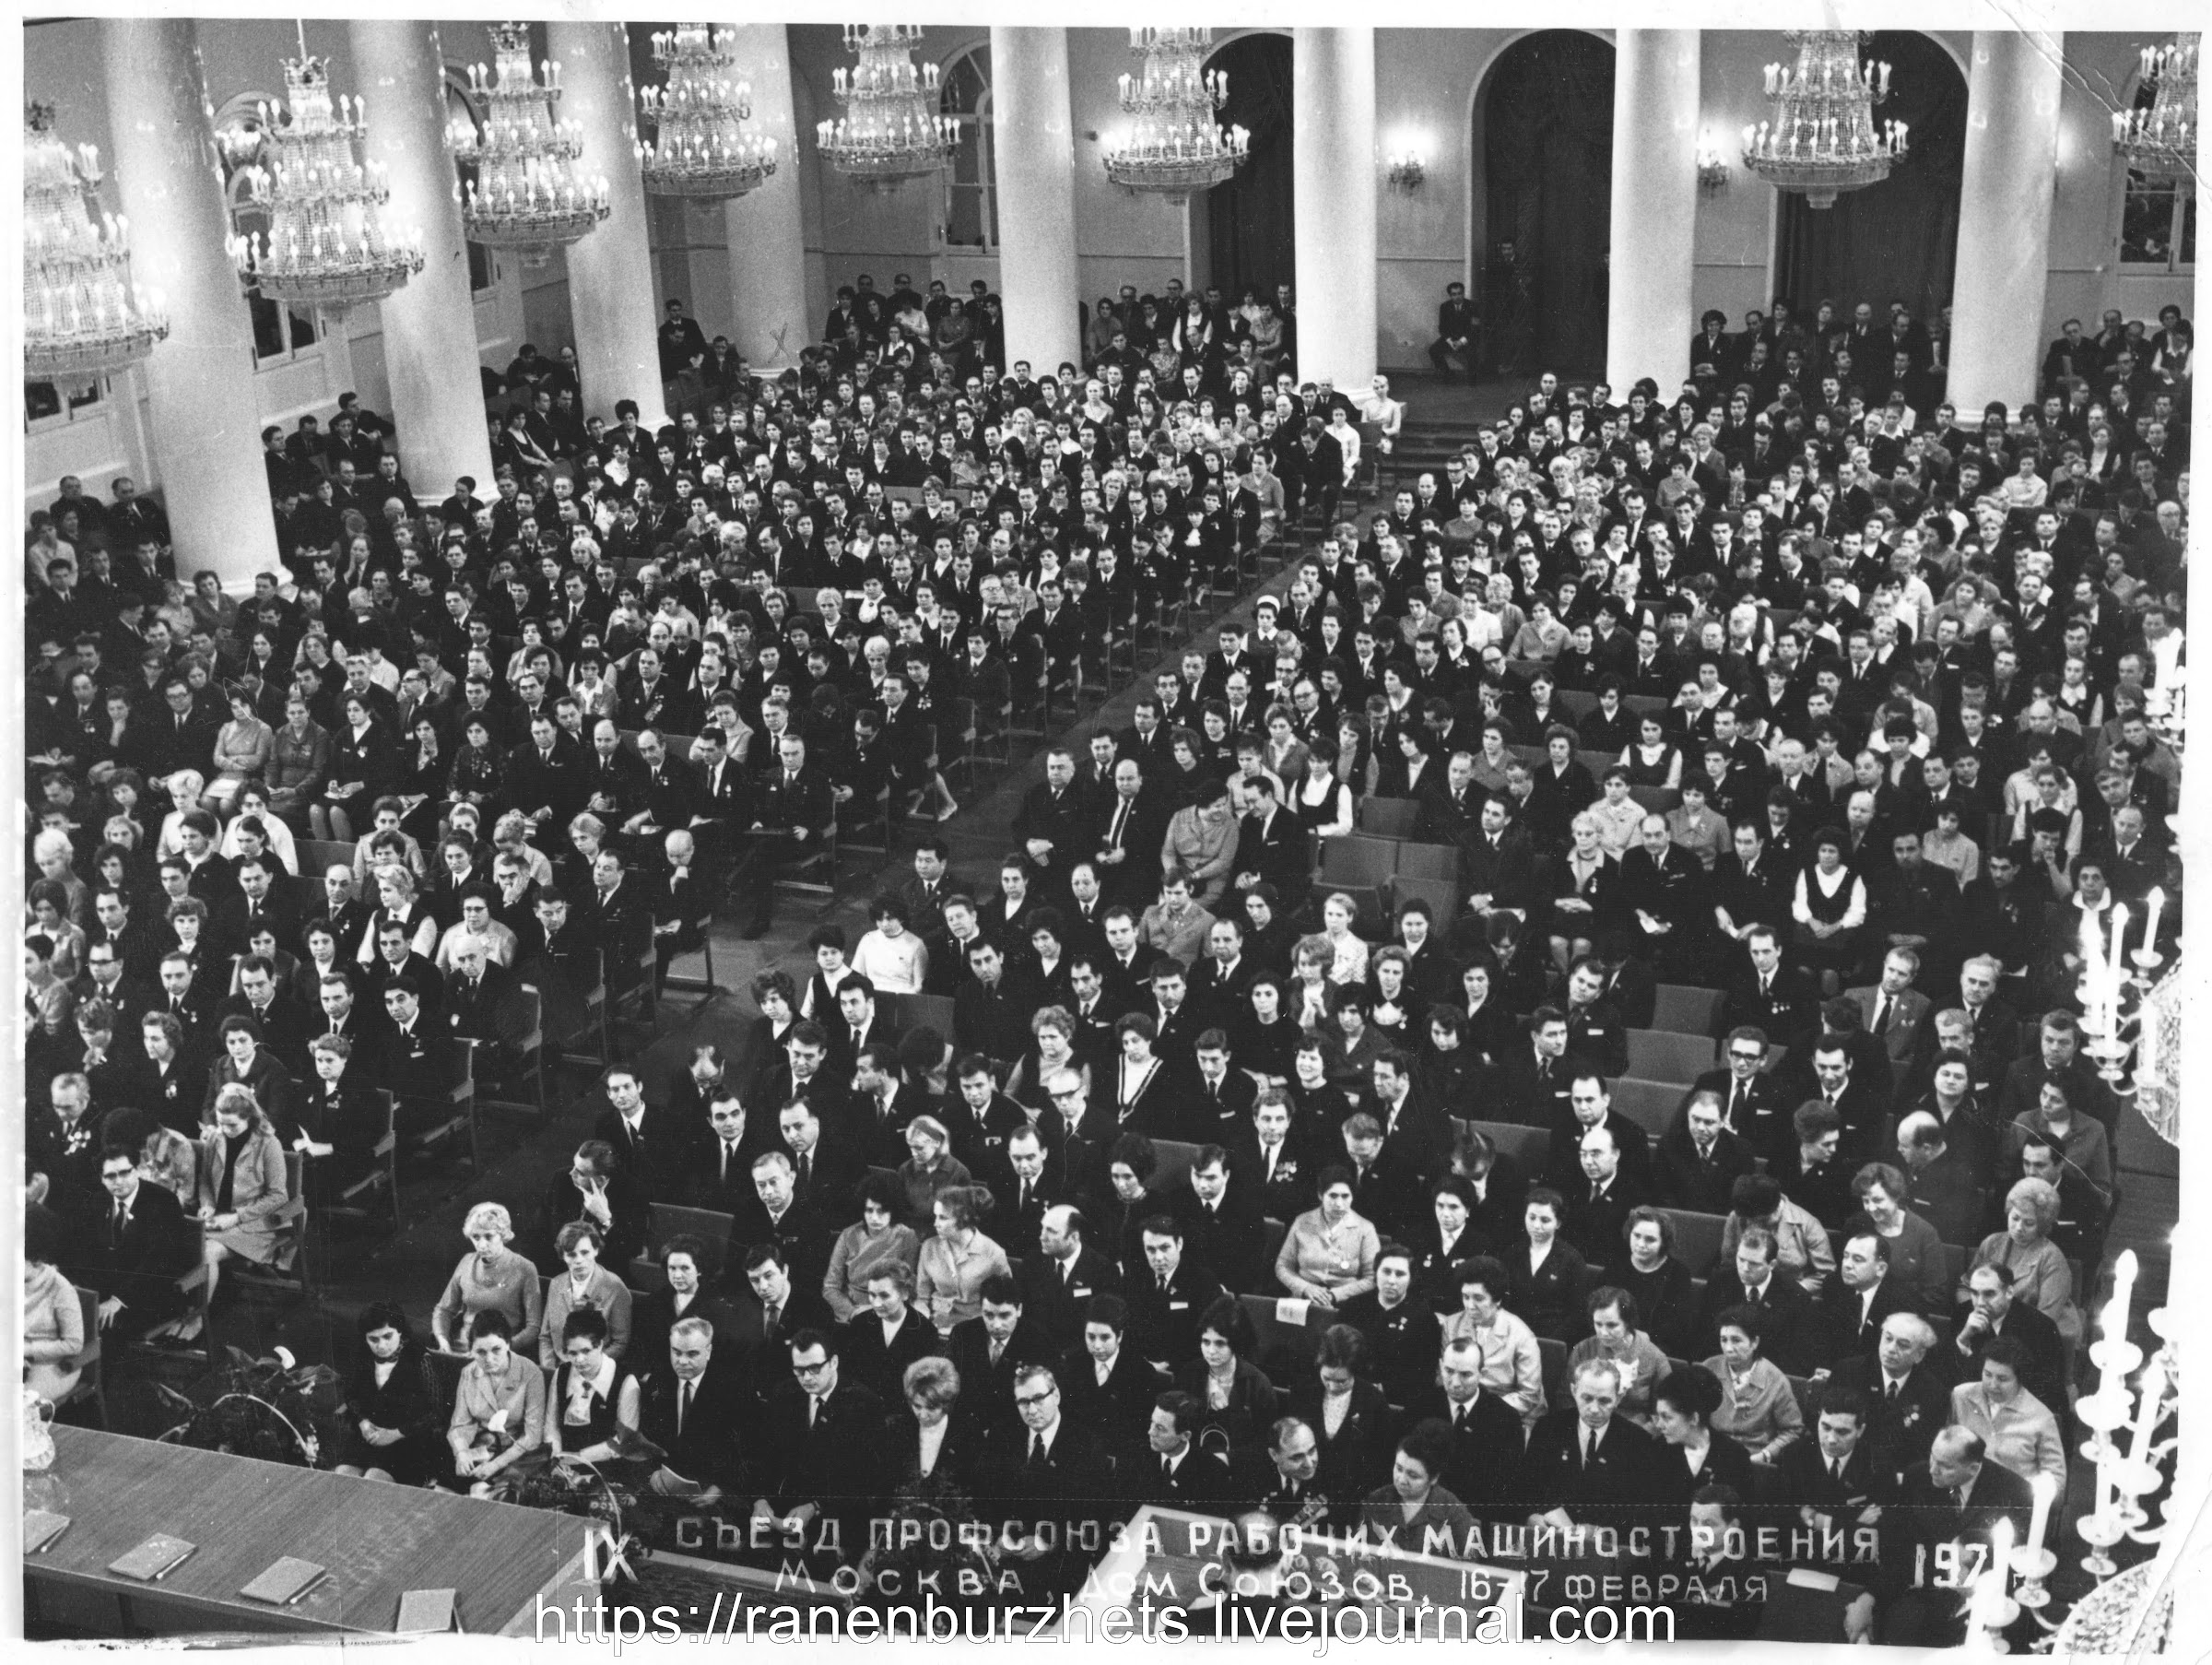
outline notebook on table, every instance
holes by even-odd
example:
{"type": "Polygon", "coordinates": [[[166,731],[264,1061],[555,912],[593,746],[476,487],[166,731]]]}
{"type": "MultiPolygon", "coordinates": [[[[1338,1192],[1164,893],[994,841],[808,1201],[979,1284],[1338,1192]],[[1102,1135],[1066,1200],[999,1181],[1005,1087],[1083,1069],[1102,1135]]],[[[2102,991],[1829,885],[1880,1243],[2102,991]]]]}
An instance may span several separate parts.
{"type": "Polygon", "coordinates": [[[110,1565],[107,1570],[115,1574],[148,1582],[159,1580],[192,1554],[197,1547],[191,1542],[169,1534],[157,1533],[110,1565]]]}
{"type": "Polygon", "coordinates": [[[43,1509],[32,1508],[25,1510],[23,1553],[29,1555],[40,1553],[55,1541],[71,1524],[71,1517],[43,1509]]]}
{"type": "Polygon", "coordinates": [[[457,1592],[453,1588],[408,1589],[400,1599],[395,1632],[404,1635],[460,1631],[455,1598],[457,1592]]]}
{"type": "Polygon", "coordinates": [[[323,1565],[287,1555],[272,1565],[240,1590],[242,1597],[274,1605],[289,1605],[300,1600],[325,1577],[327,1570],[323,1565]]]}

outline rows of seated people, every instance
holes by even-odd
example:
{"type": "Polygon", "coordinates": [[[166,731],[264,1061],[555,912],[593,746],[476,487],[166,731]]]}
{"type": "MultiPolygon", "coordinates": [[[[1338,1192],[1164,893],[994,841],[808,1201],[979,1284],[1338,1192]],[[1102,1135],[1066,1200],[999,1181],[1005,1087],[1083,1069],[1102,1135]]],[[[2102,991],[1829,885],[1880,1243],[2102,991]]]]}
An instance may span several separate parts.
{"type": "MultiPolygon", "coordinates": [[[[780,873],[878,778],[900,810],[944,809],[940,718],[1079,671],[1315,499],[1324,526],[1278,600],[1158,676],[1130,722],[1050,750],[993,885],[952,874],[931,834],[857,943],[819,932],[806,988],[767,981],[743,1056],[705,1055],[655,1106],[618,1069],[594,1138],[530,1214],[531,1259],[486,1226],[433,1339],[518,1385],[571,1348],[554,1306],[611,1308],[633,1261],[668,1265],[655,1205],[728,1217],[700,1246],[724,1297],[762,1309],[761,1347],[723,1347],[738,1388],[790,1411],[782,1299],[811,1310],[801,1385],[886,1317],[863,1269],[911,1265],[916,1334],[1005,1356],[985,1318],[1053,1267],[1073,1305],[1072,1240],[1120,1285],[1156,1455],[1204,1428],[1158,1381],[1218,1411],[1238,1376],[1194,1332],[1218,1293],[1288,1296],[1324,1321],[1381,1310],[1356,1376],[1382,1393],[1387,1331],[1428,1314],[1474,1343],[1486,1392],[1542,1427],[1581,1387],[1700,1358],[1772,1470],[1804,1378],[1916,1392],[1913,1437],[1955,1421],[2006,1475],[2041,1465],[2013,1435],[2059,1418],[2112,1202],[2116,1103],[2081,1056],[2082,944],[2161,888],[2168,930],[2181,912],[2169,816],[2179,763],[2158,732],[2183,668],[2165,491],[2065,515],[1985,488],[2042,457],[2030,421],[1812,421],[1735,422],[1724,386],[1536,389],[1449,466],[1348,521],[1322,442],[1352,402],[1310,384],[1265,396],[1200,357],[1191,396],[1168,404],[1151,379],[949,375],[862,347],[648,435],[631,406],[562,457],[425,507],[382,455],[370,485],[323,450],[271,441],[286,562],[242,602],[175,580],[159,534],[74,492],[34,525],[27,934],[35,1183],[103,1302],[155,1304],[190,1214],[209,1268],[265,1256],[287,1157],[342,1182],[370,1159],[381,1092],[420,1114],[452,1086],[455,1039],[512,1049],[520,989],[668,960],[727,875],[765,929],[780,873]],[[1700,1035],[1726,1055],[1659,1103],[1632,1073],[1665,987],[1720,991],[1700,1035]],[[1716,1266],[1681,1265],[1656,1206],[1728,1222],[1716,1266]],[[907,478],[924,440],[971,465],[966,496],[907,478]],[[1174,1146],[1196,1147],[1165,1198],[1147,1185],[1174,1146]],[[1978,1355],[2029,1348],[2007,1390],[1978,1355]],[[1594,1353],[1545,1382],[1543,1342],[1594,1353]],[[1762,434],[1790,459],[1746,484],[1762,434]]],[[[453,1449],[471,1484],[524,1443],[477,1417],[453,1449]]],[[[1419,1336],[1383,1403],[1417,1399],[1442,1351],[1419,1336]]],[[[971,1375],[966,1401],[988,1423],[1022,1395],[971,1375]]],[[[1279,1448],[1260,1400],[1230,1455],[1279,1448]]],[[[749,1465],[774,1462],[748,1413],[726,1420],[749,1465]]],[[[1950,1470],[1914,1444],[1896,1483],[1950,1470]]]]}

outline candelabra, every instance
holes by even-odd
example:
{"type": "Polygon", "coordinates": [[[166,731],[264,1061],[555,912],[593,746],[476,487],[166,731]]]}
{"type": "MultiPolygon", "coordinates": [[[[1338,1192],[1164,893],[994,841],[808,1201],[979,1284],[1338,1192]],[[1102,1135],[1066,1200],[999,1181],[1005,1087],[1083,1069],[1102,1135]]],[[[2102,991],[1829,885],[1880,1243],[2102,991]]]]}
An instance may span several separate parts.
{"type": "Polygon", "coordinates": [[[644,183],[648,192],[705,202],[727,200],[745,195],[761,184],[776,170],[775,140],[746,130],[752,114],[750,84],[729,78],[733,31],[686,23],[652,37],[655,59],[667,72],[666,85],[640,92],[641,117],[654,129],[654,142],[637,147],[644,183]]]}
{"type": "Polygon", "coordinates": [[[2092,1435],[2080,1447],[2080,1455],[2097,1467],[2094,1508],[2077,1522],[2076,1532],[2092,1550],[2080,1565],[2101,1581],[2118,1569],[2108,1552],[2124,1539],[2154,1544],[2164,1535],[2164,1525],[2152,1525],[2141,1500],[2163,1483],[2159,1463],[2173,1446],[2153,1444],[2159,1427],[2179,1399],[2167,1397],[2179,1365],[2171,1342],[2176,1317],[2165,1307],[2148,1313],[2147,1324],[2164,1345],[2144,1364],[2142,1349],[2128,1339],[2128,1323],[2138,1261],[2130,1249],[2115,1262],[2113,1295],[2100,1316],[2100,1338],[2090,1349],[2091,1361],[2100,1371],[2097,1391],[2077,1400],[2075,1412],[2092,1435]],[[2131,1390],[2126,1378],[2141,1365],[2136,1390],[2131,1390]],[[2124,1449],[2118,1436],[2124,1429],[2129,1434],[2124,1449]]]}
{"type": "Polygon", "coordinates": [[[588,177],[582,167],[582,124],[556,117],[561,67],[557,60],[544,62],[533,72],[526,25],[511,23],[494,26],[495,65],[490,72],[481,63],[470,67],[471,96],[484,111],[480,129],[457,120],[449,134],[457,159],[477,164],[477,177],[467,184],[464,207],[465,229],[471,242],[518,252],[524,266],[543,266],[554,248],[576,242],[609,215],[612,201],[606,176],[588,177]]]}
{"type": "Polygon", "coordinates": [[[817,124],[818,147],[834,170],[877,190],[941,171],[950,160],[956,138],[955,124],[935,111],[940,76],[935,64],[914,65],[912,54],[924,37],[918,25],[846,25],[843,43],[857,55],[854,68],[833,71],[833,89],[846,115],[817,124]]]}
{"type": "Polygon", "coordinates": [[[365,100],[332,99],[326,62],[303,52],[284,65],[288,102],[281,112],[261,105],[257,129],[226,148],[246,166],[252,202],[269,220],[257,241],[251,231],[233,235],[228,244],[242,282],[270,300],[340,315],[354,304],[380,300],[403,286],[424,264],[421,230],[396,228],[383,207],[389,194],[382,164],[359,161],[355,144],[366,136],[365,100]]]}
{"type": "Polygon", "coordinates": [[[1426,179],[1425,159],[1417,151],[1408,149],[1392,154],[1385,159],[1385,183],[1389,189],[1411,195],[1419,191],[1426,179]]]}
{"type": "Polygon", "coordinates": [[[1109,179],[1132,190],[1157,193],[1176,202],[1228,180],[1249,155],[1249,133],[1241,126],[1223,127],[1214,120],[1229,91],[1226,72],[1205,70],[1204,60],[1211,48],[1212,31],[1209,28],[1132,28],[1129,50],[1143,62],[1138,73],[1119,76],[1119,101],[1134,121],[1128,135],[1105,154],[1104,166],[1109,179]]]}
{"type": "Polygon", "coordinates": [[[1771,103],[1771,119],[1743,128],[1743,158],[1747,168],[1778,189],[1802,193],[1812,209],[1830,208],[1840,193],[1880,182],[1906,152],[1910,125],[1900,122],[1875,123],[1872,107],[1888,94],[1889,65],[1858,62],[1858,30],[1788,30],[1783,37],[1798,46],[1794,65],[1770,64],[1765,68],[1766,92],[1771,103]]]}
{"type": "Polygon", "coordinates": [[[2155,94],[2150,108],[2114,112],[2112,118],[2112,143],[2130,168],[2153,181],[2186,179],[2194,172],[2199,35],[2182,32],[2170,45],[2141,50],[2140,81],[2155,94]]]}
{"type": "Polygon", "coordinates": [[[132,282],[127,219],[101,212],[96,193],[102,181],[96,147],[86,145],[73,152],[53,136],[54,106],[34,102],[27,112],[23,164],[25,372],[27,380],[82,382],[114,372],[146,357],[170,331],[160,295],[132,282]]]}

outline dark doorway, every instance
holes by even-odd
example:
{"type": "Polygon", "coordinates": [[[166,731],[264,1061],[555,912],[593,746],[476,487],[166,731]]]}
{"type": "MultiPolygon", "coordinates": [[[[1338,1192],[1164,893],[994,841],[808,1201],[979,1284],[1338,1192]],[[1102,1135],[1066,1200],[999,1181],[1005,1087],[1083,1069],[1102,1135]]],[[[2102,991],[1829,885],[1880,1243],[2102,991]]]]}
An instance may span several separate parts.
{"type": "Polygon", "coordinates": [[[1249,286],[1271,299],[1277,285],[1296,283],[1291,116],[1292,46],[1288,35],[1256,32],[1228,42],[1209,59],[1207,67],[1227,73],[1230,91],[1218,118],[1224,126],[1243,125],[1249,132],[1249,159],[1231,180],[1212,189],[1193,211],[1204,214],[1206,257],[1194,278],[1198,285],[1218,284],[1232,305],[1249,286]]]}
{"type": "Polygon", "coordinates": [[[1820,301],[1832,301],[1846,319],[1857,301],[1868,301],[1882,318],[1892,297],[1900,300],[1925,324],[1949,301],[1953,282],[1962,178],[1968,87],[1953,58],[1936,41],[1915,30],[1873,33],[1862,57],[1891,64],[1890,96],[1876,107],[1877,121],[1900,120],[1911,124],[1910,153],[1883,182],[1841,195],[1830,209],[1812,210],[1800,194],[1784,194],[1780,212],[1776,291],[1790,300],[1797,315],[1809,319],[1820,301]]]}
{"type": "Polygon", "coordinates": [[[1476,116],[1485,159],[1483,188],[1487,194],[1484,306],[1498,366],[1507,372],[1555,371],[1564,374],[1603,374],[1606,354],[1615,53],[1610,43],[1576,30],[1555,30],[1532,34],[1511,46],[1494,66],[1476,116]]]}

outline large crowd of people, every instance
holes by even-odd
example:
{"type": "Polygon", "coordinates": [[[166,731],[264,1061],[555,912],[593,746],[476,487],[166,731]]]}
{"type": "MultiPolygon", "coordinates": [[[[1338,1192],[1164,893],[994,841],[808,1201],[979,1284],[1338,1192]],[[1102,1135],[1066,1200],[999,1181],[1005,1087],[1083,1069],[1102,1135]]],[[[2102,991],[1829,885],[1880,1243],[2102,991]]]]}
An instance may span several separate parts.
{"type": "MultiPolygon", "coordinates": [[[[1468,1530],[1617,1526],[1623,1566],[1719,1567],[1710,1527],[1782,1522],[1858,1545],[1838,1635],[1955,1641],[1962,1625],[1938,1545],[2026,1519],[2034,1482],[2065,1482],[2075,1372],[2113,1207],[2119,1104],[2082,1050],[2082,957],[2155,889],[2177,928],[2176,758],[2159,730],[2182,687],[2188,326],[2068,328],[2040,403],[1961,412],[1821,316],[1702,332],[1689,384],[1608,389],[1545,375],[1439,472],[1373,471],[1403,413],[1387,389],[1298,380],[1295,304],[1182,291],[1100,301],[1081,366],[1007,363],[993,307],[859,279],[795,371],[761,380],[671,304],[662,340],[677,420],[585,418],[573,360],[524,351],[502,380],[489,480],[407,481],[387,421],[359,406],[265,437],[281,561],[241,597],[175,563],[160,508],[120,479],[107,501],[65,487],[29,526],[26,1010],[31,1104],[29,1381],[60,1399],[83,1335],[69,1281],[98,1290],[100,1328],[155,1347],[194,1342],[203,1314],[177,1275],[280,1261],[294,1167],[311,1211],[373,1179],[386,1103],[403,1142],[448,1132],[453,1087],[519,1073],[532,989],[659,979],[720,903],[765,931],[778,878],[877,816],[905,831],[912,876],[808,939],[806,974],[762,972],[745,1046],[701,1045],[662,1103],[628,1062],[604,1071],[595,1126],[544,1194],[479,1203],[450,1282],[366,1309],[349,1381],[348,1470],[502,1497],[575,1460],[629,1471],[639,1491],[868,1553],[873,1517],[925,1509],[1000,1525],[1112,1520],[1145,1504],[1274,1516],[1481,1560],[1468,1530]],[[939,833],[961,744],[1058,685],[1103,682],[1209,587],[1233,591],[1265,545],[1288,581],[1157,668],[1125,727],[1081,723],[1047,747],[996,870],[954,871],[939,833]],[[1716,990],[1713,1067],[1655,1116],[1616,1106],[1667,984],[1716,990]],[[1434,888],[1356,865],[1380,825],[1435,856],[1434,888]],[[727,1216],[727,1239],[656,1230],[663,1202],[727,1216]]],[[[1096,1538],[1013,1536],[1029,1589],[1073,1589],[1096,1538]]],[[[1694,1622],[1747,1635],[1758,1602],[1712,1593],[1694,1622]]]]}

